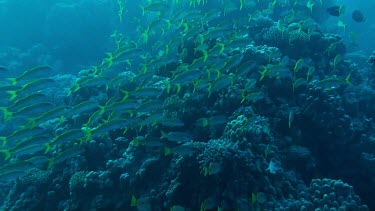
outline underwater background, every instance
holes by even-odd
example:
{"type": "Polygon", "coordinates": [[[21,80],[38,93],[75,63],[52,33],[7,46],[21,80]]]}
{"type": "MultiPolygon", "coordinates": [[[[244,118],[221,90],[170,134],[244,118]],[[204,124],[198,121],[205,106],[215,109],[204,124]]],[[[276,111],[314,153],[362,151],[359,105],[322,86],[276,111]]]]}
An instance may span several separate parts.
{"type": "Polygon", "coordinates": [[[173,211],[196,210],[375,210],[375,16],[375,1],[299,0],[96,0],[1,0],[0,5],[0,151],[0,210],[168,210],[173,211]]]}

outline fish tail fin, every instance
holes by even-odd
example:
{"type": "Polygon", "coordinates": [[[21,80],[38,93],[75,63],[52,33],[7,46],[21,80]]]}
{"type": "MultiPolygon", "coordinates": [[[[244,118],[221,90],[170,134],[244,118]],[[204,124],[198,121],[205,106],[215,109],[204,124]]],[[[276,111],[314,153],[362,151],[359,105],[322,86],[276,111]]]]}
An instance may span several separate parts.
{"type": "Polygon", "coordinates": [[[142,10],[142,16],[146,15],[145,14],[145,7],[144,6],[140,6],[142,10]]]}
{"type": "Polygon", "coordinates": [[[125,127],[123,133],[124,134],[126,134],[129,129],[128,127],[125,127]]]}
{"type": "Polygon", "coordinates": [[[203,128],[204,127],[208,126],[209,122],[210,121],[206,118],[204,118],[202,124],[203,128]]]}
{"type": "Polygon", "coordinates": [[[48,169],[50,169],[54,166],[55,162],[54,159],[51,159],[48,165],[48,169]]]}
{"type": "Polygon", "coordinates": [[[206,118],[201,118],[196,121],[196,125],[200,127],[204,127],[208,126],[208,119],[206,118]]]}
{"type": "Polygon", "coordinates": [[[99,111],[100,109],[99,115],[101,115],[105,113],[105,108],[107,107],[99,105],[99,111]]]}
{"type": "Polygon", "coordinates": [[[7,138],[5,137],[0,137],[0,141],[2,141],[3,142],[1,146],[4,147],[5,146],[7,142],[7,138]]]}
{"type": "Polygon", "coordinates": [[[134,75],[132,78],[131,76],[130,83],[133,83],[135,81],[136,77],[134,75]]]}
{"type": "Polygon", "coordinates": [[[64,122],[66,119],[66,117],[62,115],[59,117],[59,122],[60,124],[64,122]]]}
{"type": "Polygon", "coordinates": [[[136,202],[138,202],[137,198],[133,195],[132,194],[131,201],[130,207],[131,206],[132,207],[136,207],[138,203],[136,202]]]}
{"type": "Polygon", "coordinates": [[[6,78],[6,80],[10,81],[12,85],[16,85],[17,83],[17,78],[6,78]]]}
{"type": "Polygon", "coordinates": [[[49,152],[51,148],[51,144],[50,143],[46,143],[45,146],[46,147],[45,150],[44,154],[47,154],[49,152]]]}
{"type": "Polygon", "coordinates": [[[3,153],[4,155],[4,160],[8,160],[9,159],[11,155],[9,150],[0,150],[0,153],[3,153]]]}
{"type": "Polygon", "coordinates": [[[201,50],[201,51],[203,54],[204,61],[205,63],[208,58],[208,54],[207,50],[201,50]]]}
{"type": "Polygon", "coordinates": [[[172,24],[170,20],[166,19],[164,20],[166,21],[168,26],[167,29],[169,30],[171,28],[172,24]]]}
{"type": "Polygon", "coordinates": [[[167,138],[168,134],[163,131],[161,131],[161,138],[167,138]]]}
{"type": "Polygon", "coordinates": [[[73,86],[70,91],[72,93],[76,92],[81,89],[81,85],[79,83],[75,83],[74,85],[73,83],[73,86]]]}
{"type": "Polygon", "coordinates": [[[83,126],[81,130],[86,134],[85,138],[82,138],[80,142],[80,146],[84,141],[88,141],[92,136],[92,131],[89,127],[85,126],[87,127],[83,126]]]}
{"type": "Polygon", "coordinates": [[[198,83],[199,82],[195,81],[193,83],[193,94],[196,92],[198,83]]]}
{"type": "Polygon", "coordinates": [[[129,92],[125,90],[121,90],[121,91],[124,95],[125,96],[121,99],[124,100],[125,100],[129,98],[130,93],[129,92]]]}
{"type": "Polygon", "coordinates": [[[202,45],[204,42],[204,36],[201,34],[199,34],[197,39],[199,39],[198,42],[202,45]]]}
{"type": "Polygon", "coordinates": [[[212,92],[212,83],[209,83],[208,92],[208,98],[211,96],[212,92]]]}
{"type": "Polygon", "coordinates": [[[29,121],[27,125],[26,126],[26,127],[31,129],[35,127],[36,123],[36,119],[34,118],[29,118],[28,121],[29,121]]]}
{"type": "Polygon", "coordinates": [[[351,74],[350,74],[345,78],[345,82],[349,85],[354,85],[350,82],[350,78],[351,74]]]}
{"type": "Polygon", "coordinates": [[[177,89],[176,90],[178,95],[181,89],[181,85],[179,84],[177,84],[177,89]]]}
{"type": "Polygon", "coordinates": [[[225,45],[221,43],[217,44],[220,46],[220,53],[219,51],[220,54],[224,51],[225,47],[225,45]]]}
{"type": "Polygon", "coordinates": [[[246,97],[245,93],[245,89],[244,89],[242,90],[241,91],[241,95],[242,97],[241,104],[245,101],[246,97]]]}
{"type": "Polygon", "coordinates": [[[13,113],[9,111],[6,107],[0,107],[0,109],[3,113],[4,117],[4,121],[8,121],[13,117],[13,113]]]}
{"type": "Polygon", "coordinates": [[[10,101],[14,100],[17,96],[17,91],[5,91],[10,95],[9,100],[10,101]]]}
{"type": "Polygon", "coordinates": [[[229,86],[233,87],[234,83],[235,77],[236,76],[232,75],[230,76],[229,77],[230,83],[231,85],[229,86]]]}
{"type": "Polygon", "coordinates": [[[134,138],[136,139],[133,139],[133,143],[136,147],[137,146],[141,143],[140,142],[138,138],[134,138]]]}
{"type": "Polygon", "coordinates": [[[171,149],[168,147],[164,147],[164,155],[167,156],[171,154],[171,149]]]}
{"type": "Polygon", "coordinates": [[[203,170],[204,170],[204,176],[206,176],[210,175],[210,168],[206,166],[205,166],[203,170]]]}
{"type": "Polygon", "coordinates": [[[251,203],[254,204],[257,202],[257,195],[254,193],[252,193],[251,199],[251,203]]]}
{"type": "Polygon", "coordinates": [[[168,80],[167,84],[168,82],[167,86],[166,90],[167,88],[167,92],[169,95],[171,88],[171,84],[168,80]]]}

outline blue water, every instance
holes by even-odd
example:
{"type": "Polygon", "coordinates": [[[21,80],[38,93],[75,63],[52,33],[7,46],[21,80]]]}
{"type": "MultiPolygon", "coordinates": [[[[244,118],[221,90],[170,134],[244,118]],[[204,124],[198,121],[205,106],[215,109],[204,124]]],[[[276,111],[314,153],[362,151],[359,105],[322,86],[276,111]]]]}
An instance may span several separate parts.
{"type": "Polygon", "coordinates": [[[375,2],[346,0],[278,0],[273,8],[270,1],[245,1],[243,9],[240,0],[214,0],[205,3],[189,4],[188,0],[169,0],[162,3],[150,0],[131,1],[127,0],[58,0],[2,0],[0,4],[0,141],[0,210],[286,210],[375,210],[374,195],[375,191],[375,106],[375,2]],[[41,93],[20,108],[51,102],[54,108],[61,108],[62,112],[38,121],[40,116],[53,109],[37,107],[28,112],[14,106],[19,99],[41,93]],[[345,5],[345,11],[339,18],[328,14],[327,7],[345,5]],[[53,79],[35,90],[26,85],[44,78],[53,79]],[[34,76],[26,71],[42,65],[48,72],[34,76]],[[351,14],[357,9],[366,17],[362,23],[354,21],[351,14]],[[308,28],[300,24],[312,20],[317,27],[308,28]],[[292,14],[291,7],[298,14],[288,22],[287,16],[292,14]],[[72,138],[60,138],[66,132],[72,132],[72,138]],[[309,2],[314,4],[311,12],[306,6],[309,2]],[[17,138],[19,131],[29,133],[17,138]],[[207,21],[210,12],[217,14],[207,21]],[[345,24],[345,29],[337,24],[341,21],[345,24]],[[30,126],[32,120],[38,125],[30,126]],[[8,78],[16,78],[14,83],[8,78]]]}

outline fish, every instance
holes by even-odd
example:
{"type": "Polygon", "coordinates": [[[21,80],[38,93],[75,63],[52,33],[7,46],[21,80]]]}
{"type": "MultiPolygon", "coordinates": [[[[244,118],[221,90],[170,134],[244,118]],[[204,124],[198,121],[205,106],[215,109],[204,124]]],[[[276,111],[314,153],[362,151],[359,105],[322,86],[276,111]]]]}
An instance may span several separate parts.
{"type": "Polygon", "coordinates": [[[217,198],[216,196],[212,196],[208,198],[206,198],[202,203],[201,201],[200,207],[200,211],[210,210],[214,210],[214,209],[218,204],[217,198]]]}
{"type": "Polygon", "coordinates": [[[220,17],[221,15],[221,11],[217,9],[213,9],[211,10],[205,14],[205,15],[202,20],[203,21],[206,23],[208,23],[220,17]]]}
{"type": "Polygon", "coordinates": [[[154,73],[153,71],[142,71],[142,72],[135,76],[130,79],[130,82],[139,82],[139,83],[143,82],[143,81],[148,79],[149,78],[153,78],[151,77],[155,74],[154,73]]]}
{"type": "Polygon", "coordinates": [[[261,75],[259,81],[261,81],[269,74],[270,70],[271,67],[273,67],[269,64],[266,66],[261,66],[260,68],[264,69],[261,71],[260,70],[258,71],[261,75]]]}
{"type": "Polygon", "coordinates": [[[11,152],[19,151],[23,151],[21,150],[28,147],[28,146],[35,145],[42,145],[46,143],[50,140],[50,137],[45,134],[40,134],[42,135],[32,136],[29,138],[20,142],[17,142],[15,146],[10,149],[11,152]]]}
{"type": "Polygon", "coordinates": [[[306,77],[306,81],[310,81],[309,80],[311,76],[315,71],[315,67],[309,67],[306,77]]]}
{"type": "Polygon", "coordinates": [[[211,162],[208,166],[205,166],[203,170],[204,170],[204,176],[207,176],[216,174],[220,173],[220,172],[222,168],[222,164],[220,163],[215,162],[211,162]]]}
{"type": "Polygon", "coordinates": [[[98,102],[91,101],[89,100],[90,101],[85,101],[73,106],[72,107],[71,112],[68,113],[67,116],[81,115],[82,114],[93,110],[99,108],[99,106],[98,102]]]}
{"type": "Polygon", "coordinates": [[[70,95],[80,90],[85,87],[95,87],[104,86],[108,86],[109,82],[111,81],[110,78],[102,77],[94,77],[96,78],[91,78],[83,81],[79,81],[73,84],[71,88],[69,88],[68,95],[70,95]]]}
{"type": "Polygon", "coordinates": [[[315,4],[310,0],[309,0],[306,5],[306,7],[310,10],[311,14],[313,11],[313,7],[315,4]]]}
{"type": "Polygon", "coordinates": [[[34,136],[39,135],[45,132],[45,131],[43,128],[39,127],[35,127],[31,129],[29,128],[22,128],[18,130],[15,131],[10,135],[6,137],[0,137],[0,140],[3,141],[3,145],[1,146],[5,146],[10,142],[14,142],[14,143],[10,143],[12,144],[16,143],[17,141],[21,141],[23,139],[34,136]]]}
{"type": "Polygon", "coordinates": [[[288,117],[288,127],[291,128],[291,125],[294,119],[295,114],[293,110],[290,110],[288,117]]]}
{"type": "Polygon", "coordinates": [[[36,167],[40,169],[46,169],[46,166],[47,168],[49,161],[50,163],[50,159],[48,157],[44,156],[37,156],[30,158],[24,161],[31,164],[36,167]]]}
{"type": "Polygon", "coordinates": [[[25,106],[32,104],[30,103],[35,103],[45,101],[47,97],[46,95],[40,92],[36,92],[36,93],[31,94],[24,97],[18,100],[16,100],[13,104],[9,106],[7,110],[11,111],[12,112],[16,112],[16,111],[21,109],[23,107],[27,107],[25,106]]]}
{"type": "Polygon", "coordinates": [[[103,108],[104,109],[100,109],[94,112],[89,118],[86,124],[84,125],[87,127],[91,128],[96,124],[98,124],[99,120],[102,118],[103,114],[104,112],[105,114],[105,107],[103,106],[99,108],[103,108]]]}
{"type": "Polygon", "coordinates": [[[250,72],[255,69],[256,65],[257,65],[255,61],[248,61],[244,63],[238,67],[236,72],[235,74],[235,78],[238,79],[238,78],[247,74],[250,72]]]}
{"type": "MultiPolygon", "coordinates": [[[[45,149],[47,146],[43,144],[37,143],[30,145],[21,143],[19,146],[17,145],[14,147],[10,149],[0,150],[0,153],[3,153],[5,156],[4,160],[8,160],[11,156],[17,157],[20,156],[33,154],[40,151],[45,150],[45,149]]],[[[38,141],[38,138],[33,138],[32,140],[38,141]]]]}
{"type": "Polygon", "coordinates": [[[142,11],[142,15],[146,15],[145,14],[146,11],[151,12],[158,12],[165,11],[169,9],[169,7],[165,2],[159,1],[161,2],[152,2],[151,4],[151,1],[148,5],[142,6],[141,7],[142,11]]]}
{"type": "Polygon", "coordinates": [[[132,194],[130,206],[135,208],[140,211],[152,210],[151,203],[151,199],[148,197],[141,197],[137,198],[133,195],[132,194]]]}
{"type": "Polygon", "coordinates": [[[10,81],[12,85],[16,85],[21,81],[29,80],[31,79],[35,79],[48,76],[51,74],[52,67],[48,66],[37,66],[39,67],[35,67],[24,72],[19,76],[15,78],[7,78],[5,79],[10,81]]]}
{"type": "Polygon", "coordinates": [[[164,147],[164,155],[167,156],[171,155],[171,154],[183,156],[189,155],[193,153],[199,149],[195,146],[191,144],[183,144],[172,148],[166,147],[164,147]]]}
{"type": "Polygon", "coordinates": [[[138,137],[132,140],[133,144],[137,146],[140,145],[148,147],[158,147],[163,146],[163,144],[160,139],[161,138],[155,137],[138,137]]]}
{"type": "Polygon", "coordinates": [[[90,138],[98,137],[110,131],[118,130],[120,129],[124,129],[124,127],[126,132],[126,127],[132,123],[132,121],[128,119],[125,119],[118,118],[108,121],[105,122],[92,130],[91,130],[86,139],[87,140],[90,138]]]}
{"type": "Polygon", "coordinates": [[[253,193],[252,192],[251,199],[251,204],[254,205],[257,201],[257,194],[253,193]]]}
{"type": "Polygon", "coordinates": [[[304,60],[303,59],[299,59],[296,63],[294,68],[293,71],[293,72],[295,76],[297,72],[302,68],[304,64],[304,60]]]}
{"type": "Polygon", "coordinates": [[[56,82],[54,79],[48,78],[40,78],[42,79],[37,79],[21,86],[21,88],[17,90],[5,91],[10,95],[9,100],[10,102],[18,97],[20,97],[18,98],[24,97],[31,93],[41,90],[45,89],[45,87],[47,87],[54,86],[56,82]]]}
{"type": "Polygon", "coordinates": [[[344,32],[346,29],[346,25],[344,21],[343,20],[339,20],[337,25],[339,25],[337,26],[343,28],[344,32]]]}
{"type": "Polygon", "coordinates": [[[216,43],[216,45],[212,48],[210,49],[208,53],[212,56],[217,56],[221,55],[224,51],[226,46],[224,45],[226,44],[220,43],[216,43]]]}
{"type": "Polygon", "coordinates": [[[177,93],[179,93],[180,89],[180,85],[183,85],[189,83],[193,83],[198,80],[203,75],[203,71],[202,71],[198,69],[194,69],[192,70],[188,70],[181,73],[175,76],[168,84],[167,88],[167,92],[169,92],[171,88],[171,85],[177,85],[177,93]]]}
{"type": "Polygon", "coordinates": [[[342,56],[339,54],[335,56],[333,63],[333,71],[335,71],[338,63],[342,60],[342,56]]]}
{"type": "Polygon", "coordinates": [[[139,123],[138,122],[138,126],[140,126],[140,131],[142,128],[143,127],[151,124],[156,125],[161,119],[165,118],[163,114],[161,113],[157,113],[150,115],[150,116],[143,120],[139,123]]]}
{"type": "Polygon", "coordinates": [[[338,17],[342,15],[344,13],[345,9],[345,7],[343,6],[339,6],[335,5],[335,6],[328,7],[326,10],[326,12],[332,16],[338,17]]]}
{"type": "Polygon", "coordinates": [[[329,77],[319,81],[315,84],[315,87],[320,87],[326,89],[330,89],[334,87],[338,87],[343,84],[352,85],[352,84],[349,80],[351,75],[350,74],[344,79],[333,77],[329,77]]]}
{"type": "Polygon", "coordinates": [[[31,128],[30,129],[43,122],[56,118],[60,118],[60,124],[62,121],[63,114],[68,111],[71,107],[65,106],[59,106],[48,111],[35,118],[28,118],[29,123],[25,126],[29,128],[31,128]]]}
{"type": "Polygon", "coordinates": [[[113,59],[120,60],[122,61],[125,60],[133,58],[137,56],[140,56],[143,52],[144,54],[144,50],[140,48],[132,48],[130,49],[127,47],[124,49],[121,48],[117,50],[113,56],[113,59]]]}
{"type": "Polygon", "coordinates": [[[116,102],[104,107],[100,107],[102,111],[101,110],[101,114],[105,113],[105,111],[123,111],[121,112],[132,110],[140,106],[140,104],[137,100],[129,99],[123,99],[120,101],[116,102]]]}
{"type": "Polygon", "coordinates": [[[265,98],[265,94],[261,91],[256,91],[258,92],[253,92],[245,95],[243,91],[242,96],[241,104],[242,103],[246,101],[244,100],[252,101],[254,102],[262,99],[265,98]]]}
{"type": "Polygon", "coordinates": [[[217,116],[212,116],[208,118],[200,118],[196,121],[196,125],[200,127],[214,126],[221,125],[227,123],[227,117],[224,115],[215,115],[217,116]]]}
{"type": "Polygon", "coordinates": [[[193,137],[190,133],[184,132],[170,132],[166,133],[163,131],[161,131],[162,136],[160,137],[163,139],[167,139],[168,141],[175,142],[179,143],[188,142],[192,141],[193,137]]]}
{"type": "Polygon", "coordinates": [[[2,83],[0,87],[0,90],[1,92],[6,91],[14,91],[18,90],[22,88],[21,86],[14,85],[4,84],[2,83]]]}
{"type": "Polygon", "coordinates": [[[130,97],[139,98],[156,98],[160,96],[163,92],[163,90],[159,88],[151,87],[146,87],[142,88],[139,88],[134,91],[130,92],[126,91],[121,91],[123,92],[125,96],[124,96],[123,100],[127,99],[130,95],[130,97]]]}
{"type": "Polygon", "coordinates": [[[55,165],[63,162],[69,159],[77,156],[84,152],[84,149],[82,148],[76,147],[72,147],[74,148],[70,148],[65,151],[62,152],[58,154],[55,158],[50,160],[48,167],[48,169],[50,169],[55,166],[55,165]]]}
{"type": "Polygon", "coordinates": [[[209,48],[208,44],[204,43],[201,44],[194,48],[194,53],[198,52],[199,51],[204,52],[202,51],[207,51],[208,47],[209,48]]]}
{"type": "Polygon", "coordinates": [[[164,102],[159,100],[152,100],[145,102],[138,106],[135,110],[131,112],[131,116],[135,115],[134,114],[134,113],[147,112],[153,112],[161,110],[163,107],[164,102]]]}
{"type": "Polygon", "coordinates": [[[160,119],[156,122],[163,126],[168,127],[182,127],[184,126],[184,122],[179,119],[175,118],[164,118],[160,119]]]}
{"type": "MultiPolygon", "coordinates": [[[[241,49],[241,47],[243,47],[247,46],[250,41],[247,37],[232,37],[228,42],[222,43],[217,43],[218,47],[220,48],[220,52],[218,53],[222,53],[225,49],[225,53],[231,53],[232,50],[237,49],[241,49]]],[[[213,50],[212,48],[211,50],[213,50]]]]}
{"type": "MultiPolygon", "coordinates": [[[[79,139],[84,137],[85,136],[84,132],[80,129],[74,129],[66,131],[65,132],[53,138],[53,140],[49,143],[48,144],[50,147],[63,144],[65,143],[74,142],[75,140],[79,140],[79,139]]],[[[48,151],[44,152],[47,153],[48,151]]]]}
{"type": "Polygon", "coordinates": [[[3,110],[4,114],[4,120],[7,121],[11,120],[14,117],[30,117],[34,115],[36,115],[37,116],[43,114],[47,109],[47,111],[54,108],[55,106],[55,104],[47,102],[41,102],[39,103],[31,104],[31,105],[24,107],[19,110],[15,112],[11,112],[7,110],[3,110]]]}
{"type": "Polygon", "coordinates": [[[19,171],[23,171],[33,167],[33,164],[29,162],[25,161],[17,160],[18,161],[9,162],[11,163],[7,164],[0,168],[0,172],[6,172],[19,171]]]}
{"type": "Polygon", "coordinates": [[[210,85],[209,81],[202,79],[201,80],[195,81],[194,84],[193,93],[196,93],[197,89],[198,90],[208,89],[210,85]]]}
{"type": "Polygon", "coordinates": [[[188,211],[189,209],[179,205],[172,205],[174,206],[170,207],[170,211],[188,211]]]}
{"type": "Polygon", "coordinates": [[[241,62],[243,58],[243,54],[241,53],[239,54],[237,54],[229,57],[227,61],[225,62],[225,66],[222,68],[227,72],[229,72],[230,69],[236,66],[241,63],[241,62]]]}
{"type": "Polygon", "coordinates": [[[216,80],[209,84],[208,93],[208,97],[210,97],[212,93],[217,92],[223,89],[228,87],[233,86],[234,80],[234,75],[227,75],[223,74],[218,78],[216,80]]]}
{"type": "Polygon", "coordinates": [[[6,181],[13,180],[26,174],[24,170],[16,170],[14,171],[5,171],[5,172],[0,174],[0,181],[6,181]]]}
{"type": "Polygon", "coordinates": [[[151,22],[148,26],[146,31],[155,31],[160,30],[160,33],[163,33],[164,30],[168,30],[170,29],[172,25],[170,20],[162,18],[160,19],[158,19],[151,22]]]}
{"type": "Polygon", "coordinates": [[[360,23],[365,21],[365,18],[363,14],[360,10],[354,10],[352,13],[352,19],[356,22],[360,23]]]}
{"type": "Polygon", "coordinates": [[[296,91],[294,90],[301,86],[306,85],[308,84],[306,80],[303,78],[299,78],[295,80],[293,84],[293,93],[296,91]]]}

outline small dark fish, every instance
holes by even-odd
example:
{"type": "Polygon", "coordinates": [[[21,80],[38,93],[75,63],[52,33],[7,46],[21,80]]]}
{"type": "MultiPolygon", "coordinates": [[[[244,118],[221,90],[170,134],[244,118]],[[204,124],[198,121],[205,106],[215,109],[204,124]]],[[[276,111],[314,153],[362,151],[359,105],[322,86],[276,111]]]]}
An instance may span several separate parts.
{"type": "Polygon", "coordinates": [[[333,16],[337,16],[336,17],[340,16],[343,12],[342,6],[332,6],[326,9],[327,13],[328,13],[333,16]]]}
{"type": "Polygon", "coordinates": [[[357,22],[364,22],[365,20],[365,18],[363,14],[360,10],[354,10],[352,13],[352,19],[357,22]]]}

